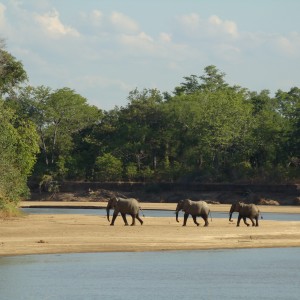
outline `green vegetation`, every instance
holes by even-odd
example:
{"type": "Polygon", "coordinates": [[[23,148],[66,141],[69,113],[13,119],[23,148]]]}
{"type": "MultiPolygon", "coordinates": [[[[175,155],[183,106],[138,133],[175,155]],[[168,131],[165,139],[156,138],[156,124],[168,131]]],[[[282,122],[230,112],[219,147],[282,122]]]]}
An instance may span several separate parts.
{"type": "Polygon", "coordinates": [[[225,80],[225,75],[214,66],[207,66],[201,76],[193,75],[184,77],[184,81],[171,92],[162,92],[155,89],[134,90],[129,93],[127,106],[105,111],[88,104],[87,99],[67,87],[57,90],[42,86],[34,87],[27,84],[27,76],[21,63],[2,48],[0,52],[0,149],[0,208],[14,207],[28,191],[26,183],[29,178],[42,186],[56,186],[60,180],[122,181],[152,181],[223,182],[290,182],[300,180],[300,89],[294,86],[288,91],[278,90],[272,98],[268,90],[256,92],[237,86],[230,86],[225,80]]]}
{"type": "Polygon", "coordinates": [[[13,214],[20,198],[28,194],[27,180],[36,161],[36,156],[39,150],[38,141],[38,136],[35,124],[28,119],[18,115],[15,110],[9,107],[3,98],[6,97],[14,98],[19,84],[26,80],[26,74],[23,70],[21,63],[16,61],[12,56],[3,50],[0,50],[0,63],[1,61],[0,71],[0,146],[0,210],[7,215],[13,214]]]}

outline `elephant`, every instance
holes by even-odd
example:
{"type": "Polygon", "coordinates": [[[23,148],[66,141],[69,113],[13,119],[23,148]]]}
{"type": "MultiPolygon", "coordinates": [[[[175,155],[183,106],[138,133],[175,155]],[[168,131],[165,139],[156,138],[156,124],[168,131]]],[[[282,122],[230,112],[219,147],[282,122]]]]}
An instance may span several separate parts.
{"type": "Polygon", "coordinates": [[[183,226],[186,226],[186,223],[189,216],[191,213],[194,223],[198,226],[200,225],[199,224],[196,219],[198,215],[199,216],[202,217],[205,222],[204,226],[208,226],[209,225],[208,218],[210,211],[208,204],[204,201],[193,201],[189,199],[184,199],[186,200],[180,200],[177,205],[176,210],[176,221],[179,222],[178,218],[178,214],[181,209],[184,213],[184,217],[183,226]]]}
{"type": "Polygon", "coordinates": [[[235,202],[237,203],[233,203],[230,209],[229,216],[229,221],[232,222],[232,216],[233,212],[239,212],[237,223],[237,225],[238,227],[242,218],[245,224],[245,225],[249,226],[250,224],[246,222],[246,218],[248,218],[251,220],[252,224],[252,226],[259,226],[258,221],[259,216],[260,212],[258,208],[255,204],[247,204],[240,202],[235,202]],[[255,220],[257,222],[254,222],[254,218],[255,220]]]}
{"type": "Polygon", "coordinates": [[[127,219],[126,218],[126,214],[130,214],[132,218],[132,222],[131,226],[135,226],[135,219],[139,219],[138,220],[143,226],[143,222],[139,216],[139,212],[141,208],[140,209],[139,203],[136,199],[132,198],[126,198],[114,197],[109,200],[106,208],[107,212],[107,217],[108,221],[110,221],[109,216],[109,212],[112,207],[114,210],[113,217],[110,225],[113,226],[116,219],[120,212],[126,226],[128,225],[127,219]]]}

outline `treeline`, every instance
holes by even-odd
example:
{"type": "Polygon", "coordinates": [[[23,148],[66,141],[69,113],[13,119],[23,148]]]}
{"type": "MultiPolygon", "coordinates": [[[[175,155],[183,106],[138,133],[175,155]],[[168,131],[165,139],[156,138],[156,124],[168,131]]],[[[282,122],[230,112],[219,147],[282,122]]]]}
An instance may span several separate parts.
{"type": "MultiPolygon", "coordinates": [[[[300,176],[300,88],[294,87],[287,91],[278,90],[273,97],[268,90],[254,92],[242,87],[229,85],[225,80],[225,75],[214,66],[206,66],[203,74],[184,77],[182,82],[171,92],[162,92],[156,89],[133,90],[129,93],[127,106],[105,111],[90,105],[86,99],[67,87],[56,90],[43,86],[33,87],[27,84],[27,76],[22,64],[2,48],[0,56],[0,104],[1,108],[0,117],[1,122],[0,149],[2,154],[0,158],[0,193],[3,193],[4,181],[14,184],[9,178],[16,180],[22,176],[22,183],[31,173],[31,180],[45,184],[57,180],[124,181],[172,181],[205,182],[239,182],[243,181],[278,182],[296,181],[300,176]],[[8,161],[12,169],[7,168],[8,161]]],[[[7,192],[11,189],[7,184],[7,192]]]]}

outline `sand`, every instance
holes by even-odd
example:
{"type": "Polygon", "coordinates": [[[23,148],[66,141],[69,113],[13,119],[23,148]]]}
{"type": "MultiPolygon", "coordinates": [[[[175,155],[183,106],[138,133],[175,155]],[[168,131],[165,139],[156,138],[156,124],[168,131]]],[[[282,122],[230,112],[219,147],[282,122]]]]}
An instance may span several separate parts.
{"type": "MultiPolygon", "coordinates": [[[[175,217],[143,217],[144,223],[141,227],[138,221],[136,226],[125,226],[121,217],[116,218],[115,226],[110,226],[105,216],[69,214],[55,215],[26,215],[22,217],[0,220],[0,256],[8,256],[30,254],[47,254],[70,253],[133,251],[197,250],[207,249],[250,248],[275,247],[300,247],[300,216],[298,221],[278,221],[260,220],[260,227],[247,227],[241,222],[241,227],[236,227],[236,213],[232,224],[227,218],[221,219],[213,219],[207,228],[203,226],[203,220],[199,217],[200,227],[195,226],[190,217],[186,227],[182,226],[183,217],[180,213],[180,223],[176,222],[175,217]]],[[[24,207],[40,206],[105,207],[106,203],[88,202],[31,202],[27,201],[20,204],[24,207]]],[[[274,206],[265,206],[260,208],[262,212],[269,212],[300,213],[300,207],[274,206]]],[[[175,209],[176,204],[148,203],[142,203],[143,209],[175,209]]],[[[212,211],[229,211],[229,205],[210,205],[212,211]]],[[[127,218],[131,223],[131,217],[127,218]]]]}

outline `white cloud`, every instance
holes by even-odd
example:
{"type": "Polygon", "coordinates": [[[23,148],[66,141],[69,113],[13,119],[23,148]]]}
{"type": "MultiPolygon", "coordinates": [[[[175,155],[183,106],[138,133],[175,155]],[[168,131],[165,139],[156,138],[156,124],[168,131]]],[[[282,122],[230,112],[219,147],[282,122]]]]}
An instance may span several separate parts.
{"type": "Polygon", "coordinates": [[[169,43],[173,40],[172,39],[171,35],[163,32],[161,33],[160,34],[160,39],[162,42],[169,43]]]}
{"type": "Polygon", "coordinates": [[[79,78],[78,79],[78,84],[83,84],[83,86],[87,87],[100,87],[104,88],[111,87],[117,87],[123,90],[128,91],[133,88],[129,86],[124,82],[118,79],[112,79],[107,77],[96,75],[87,75],[79,78]]]}
{"type": "Polygon", "coordinates": [[[209,18],[209,24],[213,26],[213,30],[214,29],[218,31],[229,35],[235,38],[238,37],[237,24],[236,26],[235,22],[226,20],[224,21],[217,16],[215,15],[214,15],[209,18]]]}
{"type": "Polygon", "coordinates": [[[292,57],[297,56],[299,56],[300,42],[300,34],[296,32],[293,32],[286,36],[282,36],[278,37],[276,42],[278,46],[280,51],[285,54],[292,57]]]}
{"type": "Polygon", "coordinates": [[[126,46],[130,46],[136,48],[151,51],[153,51],[154,47],[155,47],[153,38],[145,33],[143,32],[138,33],[140,34],[134,35],[129,35],[123,34],[121,37],[121,43],[126,46]]]}
{"type": "Polygon", "coordinates": [[[235,22],[227,20],[223,20],[216,15],[212,15],[207,19],[203,19],[196,13],[186,15],[182,15],[178,20],[184,30],[187,34],[187,35],[191,36],[195,38],[209,37],[213,38],[218,37],[225,37],[236,38],[239,36],[237,26],[235,22]]]}
{"type": "Polygon", "coordinates": [[[180,68],[177,62],[172,61],[168,63],[167,66],[169,69],[176,71],[178,71],[180,68]]]}
{"type": "Polygon", "coordinates": [[[5,25],[5,14],[6,6],[1,3],[0,4],[0,28],[2,29],[5,25]]]}
{"type": "Polygon", "coordinates": [[[93,10],[91,13],[91,22],[96,26],[100,26],[102,24],[103,20],[103,13],[99,10],[93,10]]]}
{"type": "Polygon", "coordinates": [[[68,35],[76,37],[80,36],[79,32],[75,29],[69,26],[66,26],[60,21],[59,14],[56,10],[52,10],[54,11],[41,15],[36,15],[36,19],[39,24],[50,34],[55,37],[67,36],[68,35]]]}
{"type": "MultiPolygon", "coordinates": [[[[243,76],[249,76],[249,82],[256,81],[263,87],[269,86],[264,73],[255,72],[254,68],[268,69],[278,65],[286,67],[286,75],[293,68],[296,75],[299,67],[300,32],[286,34],[282,27],[272,27],[272,32],[267,32],[257,23],[254,30],[251,23],[245,25],[242,19],[239,25],[225,13],[217,15],[205,15],[206,11],[192,10],[194,12],[177,17],[177,24],[173,24],[174,16],[179,13],[169,8],[164,11],[158,11],[154,21],[150,18],[141,16],[145,11],[130,11],[130,15],[109,1],[101,6],[97,1],[87,1],[84,5],[73,1],[72,7],[65,5],[65,1],[35,0],[0,0],[0,37],[5,38],[10,52],[23,62],[32,83],[48,85],[52,87],[69,86],[97,101],[102,101],[108,108],[111,104],[126,98],[126,93],[136,87],[148,87],[154,79],[160,84],[162,90],[171,89],[185,76],[201,71],[205,65],[214,64],[229,74],[233,73],[240,80],[243,70],[247,70],[243,76]],[[57,43],[46,37],[62,38],[57,43]],[[249,32],[241,31],[240,27],[250,28],[249,32]],[[252,68],[254,72],[248,72],[248,68],[252,68]],[[146,70],[141,77],[141,70],[146,70]]],[[[182,11],[187,9],[190,5],[182,4],[182,11]]],[[[242,85],[249,86],[246,80],[242,85]]],[[[263,19],[264,25],[269,20],[263,19]]]]}
{"type": "Polygon", "coordinates": [[[183,26],[192,29],[197,29],[199,27],[200,23],[200,19],[199,15],[195,14],[196,13],[192,13],[190,14],[181,16],[179,19],[183,26]]]}
{"type": "Polygon", "coordinates": [[[237,61],[240,57],[241,53],[241,49],[235,46],[233,46],[229,44],[218,44],[216,48],[214,49],[219,58],[221,58],[225,61],[233,61],[237,62],[237,61]]]}
{"type": "Polygon", "coordinates": [[[113,12],[110,17],[110,20],[113,25],[119,30],[123,32],[137,32],[139,28],[137,23],[133,20],[127,16],[121,13],[117,12],[113,12]]]}

